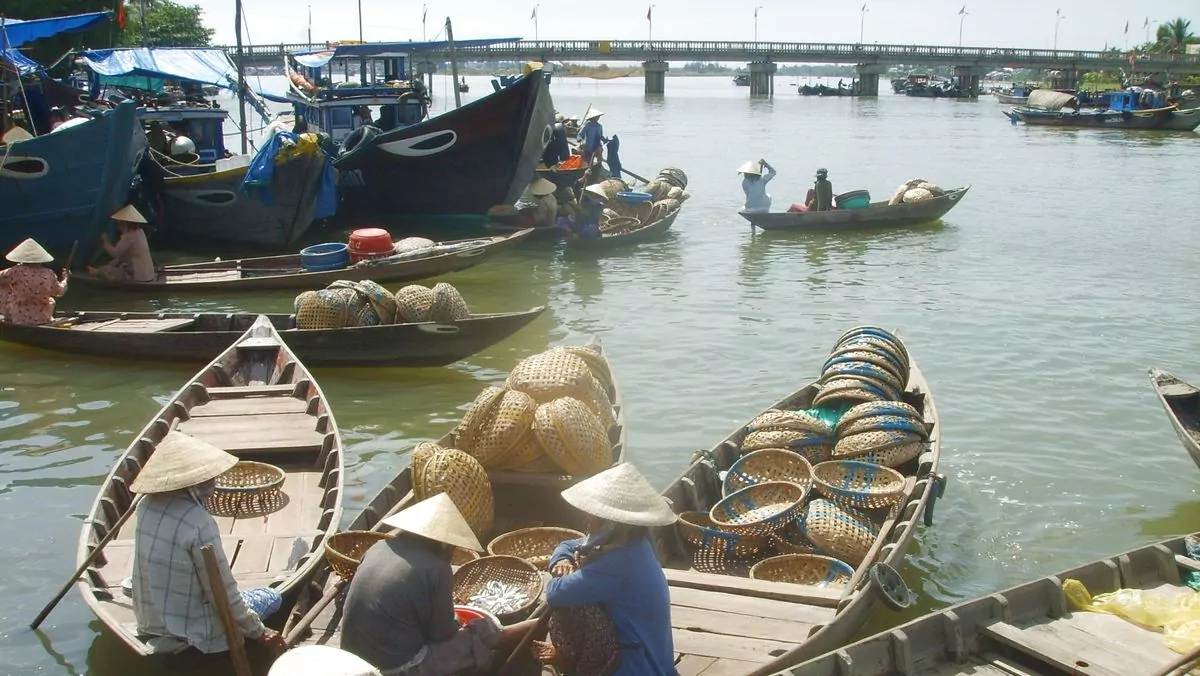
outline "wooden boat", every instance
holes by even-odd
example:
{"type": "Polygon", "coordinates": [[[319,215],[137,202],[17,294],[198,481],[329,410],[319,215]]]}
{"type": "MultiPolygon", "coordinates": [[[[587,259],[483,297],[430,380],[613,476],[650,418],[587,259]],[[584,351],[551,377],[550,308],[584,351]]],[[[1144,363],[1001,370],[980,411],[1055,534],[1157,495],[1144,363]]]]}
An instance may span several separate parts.
{"type": "Polygon", "coordinates": [[[1123,129],[1190,131],[1200,127],[1200,108],[1181,110],[1173,106],[1163,108],[1129,111],[1104,110],[1088,111],[1048,111],[1031,108],[1015,108],[1008,114],[1014,125],[1018,121],[1030,125],[1064,127],[1093,127],[1123,129]]]}
{"type": "MultiPolygon", "coordinates": [[[[920,457],[900,468],[907,477],[903,497],[887,516],[876,541],[848,585],[838,588],[763,581],[691,569],[691,561],[676,528],[659,529],[653,536],[671,588],[675,650],[682,656],[677,666],[681,673],[747,674],[785,653],[789,659],[773,666],[777,670],[844,645],[865,624],[884,595],[867,570],[877,562],[900,568],[919,521],[931,522],[933,504],[945,483],[936,473],[940,454],[940,429],[937,411],[926,381],[914,361],[903,399],[922,413],[932,438],[920,457]]],[[[744,424],[707,452],[698,453],[692,464],[663,493],[677,513],[694,510],[707,512],[721,497],[721,476],[739,456],[738,449],[745,434],[744,424]]],[[[807,409],[819,390],[813,383],[775,403],[771,408],[798,410],[807,409]]]]}
{"type": "Polygon", "coordinates": [[[739,212],[751,225],[767,230],[831,230],[906,227],[938,220],[958,204],[971,187],[967,186],[947,191],[945,195],[917,202],[892,205],[885,201],[875,202],[863,209],[838,209],[827,211],[751,213],[739,212]]]}
{"type": "MultiPolygon", "coordinates": [[[[96,312],[59,312],[53,323],[37,326],[0,322],[0,340],[78,355],[179,362],[203,362],[219,356],[243,331],[253,324],[258,315],[242,313],[196,313],[174,312],[144,313],[96,312]]],[[[309,365],[420,367],[442,366],[464,359],[505,339],[537,318],[546,308],[538,306],[521,312],[475,315],[460,321],[415,323],[319,330],[297,330],[295,315],[265,314],[297,357],[309,365]]]]}
{"type": "Polygon", "coordinates": [[[998,103],[1005,105],[1025,105],[1028,101],[1029,96],[1017,96],[1008,94],[996,93],[995,96],[998,103]]]}
{"type": "Polygon", "coordinates": [[[1200,390],[1169,373],[1156,369],[1150,369],[1149,373],[1152,384],[1159,399],[1166,411],[1177,434],[1194,462],[1200,467],[1200,390]]]}
{"type": "MultiPolygon", "coordinates": [[[[81,564],[95,545],[130,507],[134,498],[129,487],[169,430],[176,429],[215,445],[243,459],[274,464],[287,474],[278,497],[218,510],[214,515],[224,535],[223,546],[239,588],[272,585],[289,601],[323,565],[323,540],[340,526],[343,486],[343,443],[331,410],[316,381],[280,338],[266,318],[259,318],[247,332],[190,380],[136,437],[106,478],[83,526],[76,559],[81,564]]],[[[122,589],[122,581],[132,574],[136,517],[129,519],[77,584],[88,607],[113,633],[139,655],[150,655],[150,649],[138,635],[131,600],[122,589]]]]}
{"type": "Polygon", "coordinates": [[[525,230],[510,235],[441,242],[442,252],[419,258],[393,258],[370,261],[343,269],[309,272],[302,268],[300,255],[296,254],[166,266],[160,270],[156,281],[147,283],[108,281],[92,275],[76,273],[72,275],[72,281],[83,285],[123,291],[148,292],[255,291],[269,289],[309,289],[320,288],[336,280],[389,282],[410,281],[433,277],[473,267],[510,248],[528,236],[533,231],[525,230]]]}
{"type": "MultiPolygon", "coordinates": [[[[496,506],[494,535],[521,528],[537,526],[560,526],[583,530],[583,515],[561,499],[561,491],[577,482],[577,478],[556,474],[536,474],[489,470],[489,474],[496,506]]],[[[412,484],[410,468],[406,465],[367,505],[351,522],[345,530],[360,531],[370,530],[397,508],[408,504],[412,484]]],[[[336,603],[330,604],[312,625],[312,634],[304,640],[304,644],[340,646],[341,598],[336,603]]],[[[626,460],[627,445],[625,412],[620,388],[614,372],[611,393],[615,422],[609,431],[614,464],[626,460]]],[[[289,617],[289,627],[311,607],[316,598],[302,596],[289,617]]],[[[456,440],[452,430],[434,443],[446,447],[455,447],[456,440]]],[[[328,589],[337,582],[336,576],[323,574],[314,580],[328,589]]],[[[481,542],[486,546],[488,539],[481,537],[481,542]]]]}
{"type": "Polygon", "coordinates": [[[1187,557],[1183,536],[1087,564],[938,611],[808,661],[780,673],[796,676],[889,676],[896,674],[951,676],[1044,676],[1067,674],[1082,676],[1130,676],[1168,673],[1164,670],[1181,656],[1165,646],[1163,634],[1139,626],[1119,616],[1073,609],[1061,587],[1066,579],[1080,580],[1092,596],[1121,589],[1168,590],[1181,586],[1181,572],[1200,570],[1200,563],[1187,557]]]}
{"type": "Polygon", "coordinates": [[[636,229],[616,234],[604,234],[598,239],[570,238],[566,240],[569,248],[594,250],[614,248],[641,243],[658,239],[665,235],[675,221],[682,209],[681,206],[662,218],[636,229]]]}

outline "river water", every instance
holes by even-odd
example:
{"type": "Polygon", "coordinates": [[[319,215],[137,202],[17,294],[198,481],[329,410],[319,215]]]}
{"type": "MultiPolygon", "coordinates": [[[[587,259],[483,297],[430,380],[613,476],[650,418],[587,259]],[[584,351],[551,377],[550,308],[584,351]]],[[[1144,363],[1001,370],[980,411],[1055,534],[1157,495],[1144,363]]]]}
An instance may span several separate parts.
{"type": "MultiPolygon", "coordinates": [[[[899,329],[930,381],[941,414],[942,468],[950,480],[931,529],[920,532],[903,573],[921,603],[902,617],[881,609],[870,627],[878,629],[922,612],[1198,527],[1197,478],[1147,383],[1146,366],[1158,365],[1200,380],[1192,328],[1199,314],[1195,178],[1200,172],[1200,135],[1012,127],[991,97],[972,102],[882,96],[875,100],[804,98],[779,76],[774,100],[751,100],[726,78],[668,78],[666,97],[646,99],[641,80],[556,80],[551,89],[559,109],[579,116],[591,103],[606,112],[605,131],[621,135],[624,165],[643,175],[672,164],[687,170],[692,196],[667,240],[599,258],[566,257],[552,246],[522,249],[451,278],[475,311],[498,312],[545,304],[550,311],[508,341],[444,369],[316,369],[348,442],[347,516],[405,463],[408,448],[446,432],[483,385],[498,381],[522,357],[556,343],[602,339],[626,396],[632,460],[659,486],[667,485],[696,449],[709,446],[766,405],[814,377],[835,338],[852,325],[871,323],[899,329]],[[781,172],[769,188],[778,209],[802,198],[817,167],[827,167],[836,192],[867,188],[878,198],[918,175],[948,187],[972,184],[970,195],[941,223],[899,231],[845,234],[753,234],[741,217],[737,165],[761,156],[781,172]]],[[[74,567],[80,524],[109,468],[134,435],[196,368],[72,357],[5,345],[0,348],[0,558],[4,602],[0,611],[0,673],[153,674],[104,633],[72,591],[37,634],[26,626],[74,567]]],[[[293,294],[135,300],[71,290],[62,308],[287,310],[293,294]]],[[[486,78],[471,78],[469,100],[491,90],[486,78]]],[[[444,77],[435,82],[436,108],[446,104],[444,77]]]]}

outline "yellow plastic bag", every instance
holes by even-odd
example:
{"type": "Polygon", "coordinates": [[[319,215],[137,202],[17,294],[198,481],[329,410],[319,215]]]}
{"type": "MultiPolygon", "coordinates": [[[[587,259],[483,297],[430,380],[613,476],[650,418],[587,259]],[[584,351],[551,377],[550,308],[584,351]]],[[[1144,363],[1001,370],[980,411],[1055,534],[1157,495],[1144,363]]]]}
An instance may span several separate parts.
{"type": "Polygon", "coordinates": [[[1100,594],[1093,597],[1079,580],[1069,579],[1063,582],[1064,595],[1074,609],[1112,614],[1123,618],[1149,630],[1164,633],[1164,645],[1179,653],[1187,653],[1200,646],[1200,593],[1185,587],[1157,590],[1122,589],[1115,592],[1100,594]]]}

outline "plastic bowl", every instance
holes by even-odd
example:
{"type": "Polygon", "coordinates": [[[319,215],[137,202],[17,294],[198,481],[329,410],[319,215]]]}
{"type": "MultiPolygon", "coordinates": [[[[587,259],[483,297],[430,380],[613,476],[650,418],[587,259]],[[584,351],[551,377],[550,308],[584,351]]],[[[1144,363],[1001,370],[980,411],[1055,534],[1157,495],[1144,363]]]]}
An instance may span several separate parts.
{"type": "Polygon", "coordinates": [[[313,245],[305,248],[300,253],[302,267],[307,271],[324,271],[342,269],[349,265],[349,249],[346,243],[325,243],[313,245]]]}
{"type": "Polygon", "coordinates": [[[629,203],[643,203],[653,201],[653,197],[650,193],[637,191],[624,191],[617,193],[617,196],[621,201],[629,203]]]}
{"type": "Polygon", "coordinates": [[[498,626],[502,626],[497,617],[489,612],[479,608],[463,605],[455,605],[454,607],[456,618],[461,626],[466,626],[471,620],[487,618],[491,620],[498,626]]]}

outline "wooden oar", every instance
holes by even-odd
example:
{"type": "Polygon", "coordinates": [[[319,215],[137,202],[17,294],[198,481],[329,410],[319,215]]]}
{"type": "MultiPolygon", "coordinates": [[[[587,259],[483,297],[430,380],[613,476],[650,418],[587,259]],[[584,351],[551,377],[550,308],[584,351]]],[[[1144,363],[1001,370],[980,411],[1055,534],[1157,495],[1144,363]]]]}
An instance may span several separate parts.
{"type": "Polygon", "coordinates": [[[1190,668],[1200,659],[1200,648],[1199,646],[1162,669],[1153,673],[1152,676],[1170,676],[1181,669],[1190,668]]]}
{"type": "Polygon", "coordinates": [[[225,582],[221,574],[212,545],[205,545],[200,548],[218,617],[224,630],[231,658],[236,676],[253,676],[250,664],[245,649],[244,639],[234,619],[226,589],[225,582]]]}
{"type": "MultiPolygon", "coordinates": [[[[285,643],[290,648],[312,624],[323,610],[339,595],[349,581],[341,577],[309,610],[290,630],[285,626],[285,643]]],[[[372,532],[381,530],[385,527],[383,522],[406,507],[415,497],[411,490],[395,505],[371,528],[372,532]]]]}
{"type": "Polygon", "coordinates": [[[67,258],[63,269],[66,271],[70,271],[77,249],[78,244],[78,240],[75,240],[67,258]]]}
{"type": "Polygon", "coordinates": [[[43,609],[31,623],[30,628],[36,630],[39,626],[80,577],[95,560],[106,545],[113,540],[122,527],[134,513],[143,496],[139,494],[135,498],[127,510],[110,529],[75,571],[73,575],[63,586],[55,596],[43,609]]]}
{"type": "Polygon", "coordinates": [[[530,616],[538,618],[536,624],[530,628],[517,644],[499,671],[497,676],[504,676],[512,670],[518,662],[520,654],[529,647],[534,638],[548,623],[550,616],[549,608],[547,603],[544,599],[530,616]]]}

